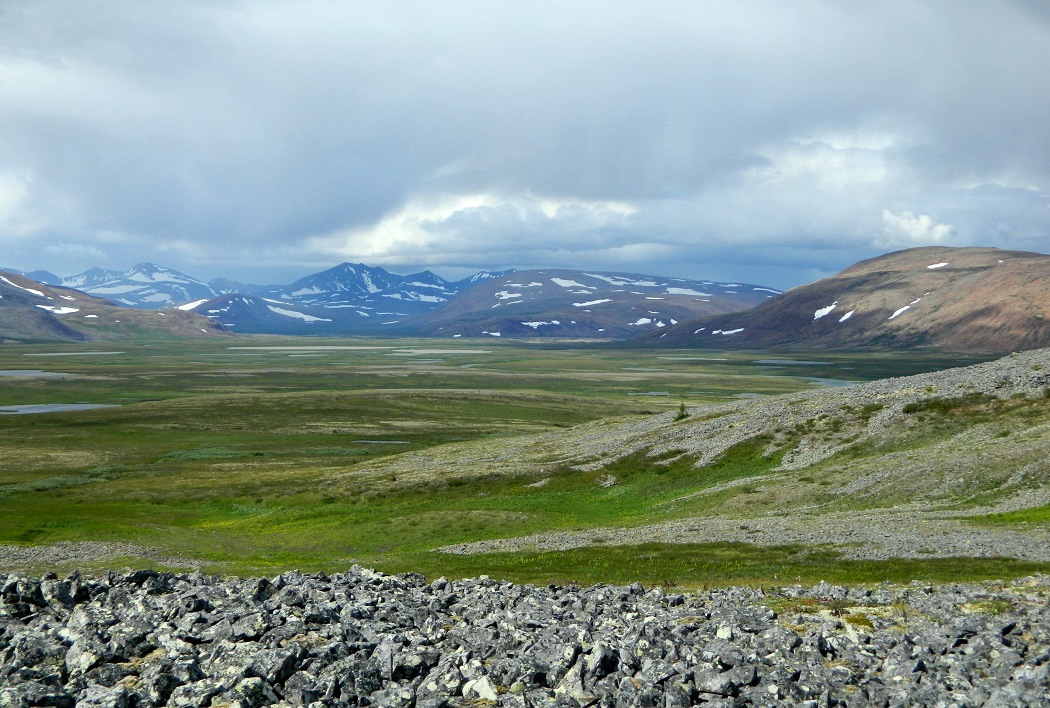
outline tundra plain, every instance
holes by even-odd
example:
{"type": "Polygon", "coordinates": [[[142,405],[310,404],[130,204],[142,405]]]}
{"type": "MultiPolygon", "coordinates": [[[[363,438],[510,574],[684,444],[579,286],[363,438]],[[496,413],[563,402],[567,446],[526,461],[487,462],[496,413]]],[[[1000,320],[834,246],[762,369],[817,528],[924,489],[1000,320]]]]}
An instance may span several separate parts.
{"type": "Polygon", "coordinates": [[[4,345],[0,356],[0,406],[101,403],[111,408],[0,417],[0,566],[29,571],[146,566],[238,574],[340,570],[356,563],[388,571],[464,578],[482,574],[522,582],[638,582],[688,586],[799,581],[853,582],[1003,578],[1050,571],[1050,558],[1030,550],[1045,542],[1050,507],[1042,495],[1050,413],[1044,390],[1033,388],[1043,359],[1017,362],[1035,378],[1024,383],[950,381],[935,373],[923,385],[843,386],[979,363],[978,359],[934,354],[723,352],[484,340],[226,338],[57,345],[4,345]]]}

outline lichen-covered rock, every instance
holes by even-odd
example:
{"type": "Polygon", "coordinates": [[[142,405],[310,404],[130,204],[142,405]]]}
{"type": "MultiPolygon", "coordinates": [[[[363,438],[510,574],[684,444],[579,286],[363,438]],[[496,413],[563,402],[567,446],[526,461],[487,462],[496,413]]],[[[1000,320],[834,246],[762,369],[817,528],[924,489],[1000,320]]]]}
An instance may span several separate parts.
{"type": "Polygon", "coordinates": [[[131,708],[150,706],[414,706],[421,708],[492,705],[524,706],[981,705],[1050,706],[1050,578],[1037,577],[1015,582],[966,585],[848,588],[825,584],[765,591],[740,587],[674,595],[640,586],[576,588],[520,586],[484,578],[428,583],[419,575],[390,576],[356,567],[338,575],[288,573],[269,579],[216,578],[144,571],[93,578],[74,574],[65,579],[0,574],[0,708],[44,705],[131,708]]]}

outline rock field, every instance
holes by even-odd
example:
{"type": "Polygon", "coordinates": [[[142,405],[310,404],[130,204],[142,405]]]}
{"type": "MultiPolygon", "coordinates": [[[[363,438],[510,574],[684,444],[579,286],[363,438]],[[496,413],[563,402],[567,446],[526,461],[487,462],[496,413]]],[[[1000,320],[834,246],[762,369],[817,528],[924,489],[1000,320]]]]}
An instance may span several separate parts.
{"type": "Polygon", "coordinates": [[[600,528],[577,531],[550,532],[512,538],[494,539],[445,546],[437,549],[447,553],[465,554],[560,551],[597,544],[605,546],[656,543],[714,543],[737,542],[764,546],[803,545],[834,545],[844,558],[860,560],[945,557],[1014,558],[1039,562],[1050,562],[1050,533],[1040,529],[1012,530],[972,526],[943,514],[878,510],[873,512],[840,513],[817,516],[764,516],[742,519],[719,517],[678,519],[646,526],[600,528]]]}
{"type": "Polygon", "coordinates": [[[1050,578],[1041,576],[1016,581],[942,586],[912,585],[847,588],[824,584],[770,589],[727,588],[685,592],[674,588],[521,586],[482,578],[428,583],[418,574],[391,576],[355,566],[339,575],[287,573],[271,579],[243,579],[141,571],[97,577],[1,575],[0,634],[0,706],[260,706],[269,704],[343,706],[779,706],[1050,706],[1050,578]]]}

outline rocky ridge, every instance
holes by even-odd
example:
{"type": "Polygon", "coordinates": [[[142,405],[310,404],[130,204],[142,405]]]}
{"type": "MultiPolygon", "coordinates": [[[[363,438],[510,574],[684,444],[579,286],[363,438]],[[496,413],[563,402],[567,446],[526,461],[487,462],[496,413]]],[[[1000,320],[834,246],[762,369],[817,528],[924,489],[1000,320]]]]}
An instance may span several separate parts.
{"type": "Polygon", "coordinates": [[[288,573],[269,579],[216,578],[198,573],[176,575],[147,570],[98,577],[0,575],[0,706],[261,706],[265,705],[384,706],[721,706],[1050,705],[1050,579],[1040,576],[1007,583],[856,587],[726,588],[679,593],[676,588],[521,586],[483,578],[429,583],[417,574],[391,576],[355,566],[336,575],[288,573]]]}
{"type": "Polygon", "coordinates": [[[1050,349],[1015,354],[996,361],[919,375],[697,408],[684,420],[672,413],[624,421],[603,421],[563,431],[503,440],[475,442],[410,453],[360,465],[332,480],[333,486],[353,482],[359,477],[378,479],[384,471],[410,483],[433,484],[451,469],[478,477],[518,475],[532,484],[570,468],[581,473],[603,473],[615,460],[634,455],[662,461],[696,460],[696,479],[703,481],[704,467],[737,446],[760,440],[768,455],[779,455],[779,465],[768,472],[710,486],[665,503],[666,521],[654,514],[655,523],[619,528],[600,528],[479,541],[442,548],[445,552],[466,553],[561,550],[593,544],[684,543],[739,541],[772,546],[797,543],[837,545],[847,558],[931,557],[936,556],[1007,557],[1050,561],[1050,535],[1036,527],[1001,528],[968,523],[967,517],[1050,505],[1050,428],[1045,413],[1050,382],[1050,349]],[[1036,416],[1003,421],[989,413],[986,420],[914,449],[896,449],[896,441],[938,421],[920,421],[924,407],[970,399],[1006,406],[1030,404],[1036,416]],[[749,492],[723,501],[713,511],[685,518],[678,510],[703,497],[746,486],[749,492]],[[867,453],[834,466],[835,455],[867,445],[867,453]]]}
{"type": "Polygon", "coordinates": [[[783,448],[784,456],[777,470],[798,470],[823,461],[850,446],[893,434],[896,428],[909,419],[908,407],[928,401],[960,398],[977,393],[1001,400],[1015,398],[1046,399],[1050,386],[1050,349],[1040,349],[970,366],[843,386],[765,397],[748,398],[690,409],[685,419],[672,412],[637,419],[607,419],[561,431],[490,441],[451,444],[355,466],[347,475],[377,476],[378,471],[393,471],[406,478],[424,480],[438,476],[451,459],[473,460],[477,476],[547,473],[566,463],[581,471],[601,469],[616,459],[642,453],[668,461],[669,456],[697,456],[697,468],[717,459],[732,447],[757,437],[802,429],[800,436],[774,438],[772,444],[783,448]],[[839,417],[841,426],[833,431],[819,422],[839,417]]]}

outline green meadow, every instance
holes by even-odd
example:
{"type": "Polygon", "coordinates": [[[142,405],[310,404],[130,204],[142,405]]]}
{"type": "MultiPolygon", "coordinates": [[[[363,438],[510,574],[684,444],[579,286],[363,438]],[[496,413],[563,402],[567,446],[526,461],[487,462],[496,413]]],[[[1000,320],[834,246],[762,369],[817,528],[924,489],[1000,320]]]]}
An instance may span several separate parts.
{"type": "Polygon", "coordinates": [[[640,582],[689,585],[822,579],[848,581],[1000,577],[1048,570],[1043,566],[1003,560],[844,561],[833,549],[716,544],[589,547],[573,551],[456,555],[435,552],[442,545],[550,531],[638,525],[671,518],[666,502],[715,483],[763,473],[776,465],[754,443],[733,449],[700,481],[689,459],[666,462],[631,456],[603,470],[582,472],[566,467],[541,480],[525,473],[460,476],[456,468],[474,463],[451,455],[440,477],[426,480],[373,462],[408,453],[438,454],[450,444],[559,431],[605,419],[627,419],[711,403],[914,373],[971,363],[957,357],[925,355],[704,352],[559,342],[224,337],[181,341],[133,341],[71,345],[2,345],[0,358],[0,406],[89,403],[114,407],[68,412],[0,416],[0,545],[42,545],[68,541],[128,542],[154,548],[167,563],[139,558],[98,561],[96,565],[199,566],[212,573],[258,574],[291,569],[336,571],[356,562],[390,572],[417,571],[432,576],[489,575],[526,582],[640,582]],[[613,488],[598,483],[605,474],[617,475],[613,488]]]}

